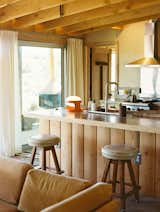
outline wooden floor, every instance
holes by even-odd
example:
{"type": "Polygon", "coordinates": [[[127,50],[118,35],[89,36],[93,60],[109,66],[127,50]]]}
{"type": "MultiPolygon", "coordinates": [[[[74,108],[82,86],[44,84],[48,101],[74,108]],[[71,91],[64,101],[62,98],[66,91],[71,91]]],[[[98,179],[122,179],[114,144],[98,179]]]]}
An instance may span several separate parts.
{"type": "Polygon", "coordinates": [[[160,212],[160,198],[143,197],[142,197],[140,199],[140,203],[137,204],[136,201],[132,198],[128,199],[127,202],[127,208],[126,212],[160,212]]]}
{"type": "MultiPolygon", "coordinates": [[[[126,212],[160,212],[160,198],[154,198],[142,196],[140,198],[140,203],[136,203],[135,199],[132,197],[127,200],[127,208],[126,212]]],[[[30,153],[23,153],[16,156],[15,155],[15,159],[28,163],[30,162],[30,153]]],[[[39,164],[38,156],[37,155],[37,160],[35,162],[35,166],[39,164]]],[[[51,172],[53,171],[52,169],[51,172]]]]}

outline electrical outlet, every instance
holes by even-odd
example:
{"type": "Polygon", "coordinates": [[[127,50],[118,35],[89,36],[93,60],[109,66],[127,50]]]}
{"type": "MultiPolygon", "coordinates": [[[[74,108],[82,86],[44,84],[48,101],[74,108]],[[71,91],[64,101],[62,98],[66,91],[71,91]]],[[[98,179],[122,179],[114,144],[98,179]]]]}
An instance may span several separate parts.
{"type": "Polygon", "coordinates": [[[141,163],[141,153],[137,153],[136,157],[134,161],[134,162],[136,165],[140,165],[141,163]]]}

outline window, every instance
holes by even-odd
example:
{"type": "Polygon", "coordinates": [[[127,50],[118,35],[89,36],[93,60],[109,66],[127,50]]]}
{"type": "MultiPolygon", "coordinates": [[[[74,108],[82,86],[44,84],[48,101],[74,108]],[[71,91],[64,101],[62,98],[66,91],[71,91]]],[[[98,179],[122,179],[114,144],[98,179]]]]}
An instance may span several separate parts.
{"type": "Polygon", "coordinates": [[[62,56],[63,52],[63,48],[57,48],[45,46],[30,45],[30,43],[25,43],[25,46],[23,43],[19,45],[19,58],[20,64],[21,94],[21,100],[22,122],[22,130],[30,130],[36,127],[37,123],[37,119],[24,118],[23,115],[24,113],[38,109],[38,107],[47,108],[53,108],[62,106],[63,100],[62,90],[63,86],[62,56]]]}

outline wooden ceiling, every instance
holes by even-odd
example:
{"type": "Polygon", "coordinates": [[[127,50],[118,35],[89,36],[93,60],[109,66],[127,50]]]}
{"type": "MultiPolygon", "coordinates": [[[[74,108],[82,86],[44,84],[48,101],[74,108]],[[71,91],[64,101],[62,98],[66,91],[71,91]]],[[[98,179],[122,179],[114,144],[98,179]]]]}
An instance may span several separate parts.
{"type": "Polygon", "coordinates": [[[4,29],[24,31],[35,32],[50,33],[63,35],[68,36],[80,36],[89,32],[92,31],[118,26],[122,26],[126,24],[149,19],[158,18],[160,15],[160,0],[0,0],[0,29],[4,29]]]}

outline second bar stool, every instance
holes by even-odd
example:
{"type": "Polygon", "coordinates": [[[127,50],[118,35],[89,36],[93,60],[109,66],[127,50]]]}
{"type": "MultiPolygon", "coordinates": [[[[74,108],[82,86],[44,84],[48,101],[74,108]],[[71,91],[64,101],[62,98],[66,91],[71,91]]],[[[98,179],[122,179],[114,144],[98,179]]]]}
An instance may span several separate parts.
{"type": "Polygon", "coordinates": [[[139,191],[140,187],[136,182],[134,173],[132,165],[131,160],[135,158],[137,154],[137,150],[135,147],[124,145],[107,145],[102,148],[102,153],[103,157],[107,158],[109,160],[107,160],[102,179],[102,182],[105,182],[112,183],[112,191],[115,195],[121,199],[121,208],[124,209],[125,209],[126,205],[126,201],[127,197],[133,194],[134,194],[137,201],[139,202],[139,191]],[[129,171],[131,182],[132,183],[126,183],[125,180],[125,165],[127,165],[129,171]],[[110,170],[110,165],[113,164],[113,176],[111,180],[107,182],[107,178],[110,170]],[[132,190],[127,193],[125,191],[125,185],[131,186],[132,188],[132,190]],[[120,193],[115,193],[116,191],[116,184],[119,183],[120,185],[120,193]],[[120,178],[118,182],[117,175],[118,169],[118,165],[120,165],[120,169],[119,170],[120,174],[120,178]]]}
{"type": "Polygon", "coordinates": [[[31,162],[29,162],[33,165],[37,148],[39,148],[41,150],[42,156],[42,170],[46,170],[46,152],[50,150],[51,150],[55,166],[56,170],[56,173],[59,174],[63,173],[63,171],[61,171],[58,161],[55,149],[55,145],[59,144],[60,142],[60,138],[56,136],[52,135],[46,135],[42,134],[44,135],[40,135],[32,136],[29,140],[29,145],[32,146],[33,146],[32,151],[31,162]]]}

